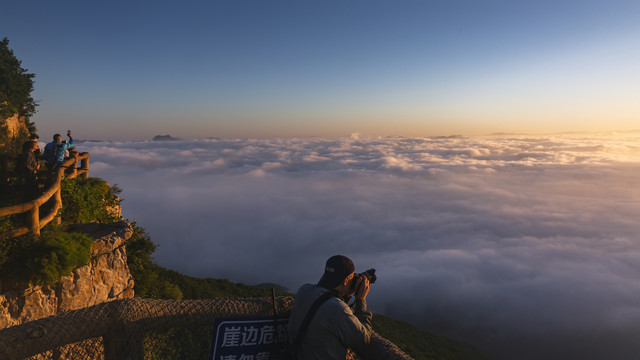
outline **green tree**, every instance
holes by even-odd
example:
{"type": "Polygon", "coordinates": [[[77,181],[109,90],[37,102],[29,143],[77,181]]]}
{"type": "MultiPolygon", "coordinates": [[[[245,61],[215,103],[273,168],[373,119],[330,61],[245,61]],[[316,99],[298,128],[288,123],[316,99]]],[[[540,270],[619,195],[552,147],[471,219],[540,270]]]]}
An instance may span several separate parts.
{"type": "Polygon", "coordinates": [[[32,97],[31,94],[34,88],[34,74],[28,73],[27,69],[22,68],[21,61],[17,59],[13,52],[9,47],[9,41],[5,36],[0,43],[0,114],[3,116],[10,116],[14,114],[25,117],[28,121],[35,113],[37,104],[32,97]]]}
{"type": "Polygon", "coordinates": [[[17,59],[13,52],[9,47],[9,40],[5,37],[0,42],[0,157],[4,154],[12,156],[21,151],[21,145],[28,137],[30,132],[32,133],[36,131],[35,124],[29,120],[36,112],[37,104],[31,94],[34,88],[34,74],[29,73],[27,69],[22,68],[21,61],[17,59]],[[16,114],[25,121],[26,131],[21,131],[11,138],[9,137],[4,119],[14,115],[16,114]]]}

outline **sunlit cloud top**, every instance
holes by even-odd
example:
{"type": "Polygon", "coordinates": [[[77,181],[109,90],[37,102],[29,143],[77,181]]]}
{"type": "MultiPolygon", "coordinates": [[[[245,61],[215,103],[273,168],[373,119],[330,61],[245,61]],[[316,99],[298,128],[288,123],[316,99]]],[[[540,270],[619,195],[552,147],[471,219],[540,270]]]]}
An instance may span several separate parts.
{"type": "Polygon", "coordinates": [[[494,170],[514,166],[607,165],[618,163],[640,162],[640,132],[627,132],[585,136],[581,134],[541,136],[507,135],[468,138],[460,136],[421,138],[391,137],[385,138],[367,138],[355,133],[348,138],[329,139],[315,138],[242,139],[235,140],[219,139],[192,141],[150,142],[118,142],[86,143],[100,160],[92,165],[101,169],[108,163],[117,173],[140,167],[146,170],[177,169],[181,172],[192,173],[220,173],[241,174],[251,172],[255,174],[289,174],[315,172],[363,172],[386,173],[392,170],[404,175],[415,174],[427,174],[435,169],[452,168],[494,170]]]}

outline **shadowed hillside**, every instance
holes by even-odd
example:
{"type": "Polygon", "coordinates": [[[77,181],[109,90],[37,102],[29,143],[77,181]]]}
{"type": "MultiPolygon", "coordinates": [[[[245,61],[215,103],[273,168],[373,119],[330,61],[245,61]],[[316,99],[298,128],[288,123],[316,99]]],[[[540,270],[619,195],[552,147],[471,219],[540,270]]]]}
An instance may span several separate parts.
{"type": "MultiPolygon", "coordinates": [[[[134,224],[134,234],[127,243],[128,259],[129,267],[135,281],[135,297],[144,297],[166,299],[202,299],[219,297],[236,298],[271,296],[271,289],[231,282],[225,279],[199,278],[190,277],[173,270],[166,269],[156,264],[151,257],[156,248],[146,231],[134,224]]],[[[385,316],[375,314],[373,323],[375,331],[395,344],[416,360],[484,360],[488,358],[475,348],[468,344],[435,335],[419,329],[406,322],[394,320],[385,316]]],[[[277,291],[278,295],[294,295],[283,291],[277,291]]]]}

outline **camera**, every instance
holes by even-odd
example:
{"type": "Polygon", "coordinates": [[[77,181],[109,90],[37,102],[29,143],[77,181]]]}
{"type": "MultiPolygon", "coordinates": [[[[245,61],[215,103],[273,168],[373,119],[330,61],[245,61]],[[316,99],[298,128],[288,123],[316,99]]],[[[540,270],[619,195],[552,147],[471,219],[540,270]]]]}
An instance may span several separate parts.
{"type": "Polygon", "coordinates": [[[366,277],[369,281],[370,284],[374,284],[377,279],[377,277],[375,274],[376,269],[370,269],[358,274],[354,274],[353,280],[351,284],[351,290],[355,289],[357,279],[362,276],[366,277]]]}

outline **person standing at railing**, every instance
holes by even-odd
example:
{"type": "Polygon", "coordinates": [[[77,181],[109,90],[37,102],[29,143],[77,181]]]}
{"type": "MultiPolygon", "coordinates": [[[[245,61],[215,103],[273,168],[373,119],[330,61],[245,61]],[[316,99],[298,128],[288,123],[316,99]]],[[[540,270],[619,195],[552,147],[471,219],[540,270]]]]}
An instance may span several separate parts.
{"type": "Polygon", "coordinates": [[[64,161],[65,151],[73,147],[73,143],[74,143],[72,135],[69,130],[66,135],[69,137],[69,141],[62,141],[62,138],[60,134],[55,134],[53,137],[53,141],[45,146],[43,157],[45,161],[46,166],[49,171],[49,182],[53,182],[58,170],[60,166],[64,161]]]}
{"type": "Polygon", "coordinates": [[[40,195],[40,190],[37,181],[37,172],[40,166],[40,165],[35,155],[35,151],[40,149],[36,141],[28,141],[23,144],[23,152],[18,157],[16,163],[16,171],[23,180],[24,184],[24,196],[25,200],[32,200],[40,195]]]}
{"type": "MultiPolygon", "coordinates": [[[[29,139],[23,143],[23,150],[26,145],[27,147],[27,143],[32,142],[36,142],[36,144],[37,144],[39,137],[36,133],[31,133],[29,139]]],[[[37,161],[39,161],[42,155],[42,153],[39,146],[38,147],[33,153],[37,161]]]]}

